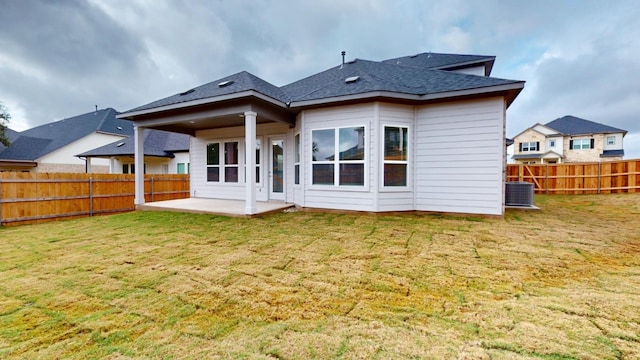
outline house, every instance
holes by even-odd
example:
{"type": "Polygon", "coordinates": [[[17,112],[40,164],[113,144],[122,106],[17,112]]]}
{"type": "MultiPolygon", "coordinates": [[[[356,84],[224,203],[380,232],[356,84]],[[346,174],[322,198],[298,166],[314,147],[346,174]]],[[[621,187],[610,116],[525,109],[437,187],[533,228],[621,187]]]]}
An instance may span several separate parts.
{"type": "Polygon", "coordinates": [[[9,136],[11,142],[10,146],[0,150],[0,170],[7,171],[62,172],[107,172],[109,168],[108,160],[97,159],[93,164],[75,156],[77,154],[133,135],[133,126],[131,121],[115,118],[118,112],[110,107],[46,124],[20,132],[11,132],[9,136]]]}
{"type": "Polygon", "coordinates": [[[623,139],[627,131],[573,116],[567,115],[543,125],[538,123],[514,137],[515,145],[513,159],[516,163],[525,164],[547,164],[581,162],[596,162],[622,160],[624,154],[623,139]]]}
{"type": "MultiPolygon", "coordinates": [[[[506,110],[524,87],[524,82],[489,77],[496,57],[486,56],[425,53],[381,61],[356,59],[345,63],[344,54],[342,63],[319,73],[280,87],[243,71],[124,112],[118,118],[134,120],[135,158],[136,168],[142,166],[144,133],[150,129],[178,132],[191,135],[191,162],[190,185],[191,197],[244,200],[246,214],[256,214],[256,201],[282,201],[299,207],[377,212],[400,211],[426,211],[502,215],[504,210],[504,190],[506,158],[505,135],[506,110]]],[[[144,205],[142,174],[136,173],[136,205],[144,205]]]]}
{"type": "MultiPolygon", "coordinates": [[[[185,134],[150,129],[144,133],[144,173],[149,174],[188,174],[190,169],[189,150],[190,136],[185,134]]],[[[128,137],[85,152],[75,156],[88,159],[109,159],[109,173],[122,174],[135,174],[134,155],[134,138],[128,137]]]]}

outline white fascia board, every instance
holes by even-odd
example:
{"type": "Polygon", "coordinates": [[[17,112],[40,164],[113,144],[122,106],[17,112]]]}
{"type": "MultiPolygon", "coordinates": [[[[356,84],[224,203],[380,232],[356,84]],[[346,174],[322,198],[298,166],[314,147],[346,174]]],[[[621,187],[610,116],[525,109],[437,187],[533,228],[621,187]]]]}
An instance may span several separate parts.
{"type": "Polygon", "coordinates": [[[230,94],[206,98],[172,104],[143,110],[121,113],[115,117],[119,119],[126,119],[129,117],[155,113],[164,111],[180,109],[198,105],[211,104],[218,102],[243,98],[248,97],[255,97],[281,107],[287,108],[286,104],[263,94],[252,90],[230,94]]]}
{"type": "Polygon", "coordinates": [[[460,90],[421,95],[410,94],[387,91],[378,91],[349,95],[328,98],[291,102],[290,106],[291,108],[325,104],[336,102],[359,100],[381,97],[417,101],[425,101],[442,99],[454,97],[466,96],[487,93],[504,91],[522,89],[524,86],[524,82],[517,82],[508,84],[460,90]]]}

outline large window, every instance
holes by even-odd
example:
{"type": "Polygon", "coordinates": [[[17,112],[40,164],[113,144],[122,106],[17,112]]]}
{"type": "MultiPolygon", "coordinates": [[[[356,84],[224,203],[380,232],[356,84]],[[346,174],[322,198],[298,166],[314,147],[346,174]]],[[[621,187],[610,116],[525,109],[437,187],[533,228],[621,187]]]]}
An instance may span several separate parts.
{"type": "Polygon", "coordinates": [[[404,127],[384,127],[384,186],[407,186],[408,151],[408,128],[404,127]]]}
{"type": "Polygon", "coordinates": [[[360,186],[364,186],[365,165],[364,167],[365,154],[364,127],[347,127],[334,129],[312,130],[312,140],[311,144],[312,162],[312,184],[317,185],[360,186]]]}
{"type": "Polygon", "coordinates": [[[575,140],[570,140],[570,148],[574,150],[586,149],[590,149],[593,148],[593,139],[573,139],[575,140]]]}
{"type": "Polygon", "coordinates": [[[215,143],[211,143],[207,145],[207,181],[212,182],[217,182],[238,183],[238,161],[239,157],[238,150],[238,141],[233,142],[215,143]]]}

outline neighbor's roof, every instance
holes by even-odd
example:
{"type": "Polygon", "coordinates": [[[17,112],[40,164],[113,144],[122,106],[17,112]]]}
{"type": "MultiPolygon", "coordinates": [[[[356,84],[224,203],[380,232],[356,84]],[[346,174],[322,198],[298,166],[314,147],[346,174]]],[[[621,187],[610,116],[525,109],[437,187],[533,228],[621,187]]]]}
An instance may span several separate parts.
{"type": "MultiPolygon", "coordinates": [[[[19,138],[19,133],[9,128],[6,128],[5,131],[5,135],[9,142],[13,143],[18,136],[19,138]]],[[[2,152],[6,147],[0,141],[0,152],[2,152]]]]}
{"type": "Polygon", "coordinates": [[[544,155],[540,153],[535,153],[533,154],[517,154],[512,156],[512,159],[535,159],[540,158],[544,155]]]}
{"type": "Polygon", "coordinates": [[[118,112],[112,108],[108,108],[45,124],[19,133],[17,137],[11,140],[12,145],[0,152],[0,158],[8,160],[36,160],[41,157],[95,132],[128,136],[133,134],[133,125],[132,121],[115,118],[118,112]]]}
{"type": "MultiPolygon", "coordinates": [[[[189,151],[190,136],[183,134],[151,129],[147,129],[144,133],[144,156],[150,156],[174,158],[173,152],[185,152],[189,151]]],[[[134,137],[129,137],[77,155],[79,157],[100,157],[125,156],[134,155],[134,137]]]]}
{"type": "Polygon", "coordinates": [[[624,156],[624,150],[622,149],[618,149],[620,150],[604,150],[600,157],[613,157],[624,156]]]}
{"type": "Polygon", "coordinates": [[[545,126],[561,133],[564,135],[577,135],[603,133],[623,133],[623,135],[627,133],[627,131],[616,128],[599,123],[583,119],[569,115],[562,117],[545,124],[545,126]]]}
{"type": "Polygon", "coordinates": [[[490,61],[491,57],[484,56],[441,54],[431,58],[423,54],[415,57],[405,57],[414,61],[414,65],[404,63],[400,65],[393,63],[406,58],[389,59],[381,62],[357,59],[334,67],[284,86],[278,87],[249,73],[244,71],[136,108],[129,110],[120,116],[124,117],[153,112],[157,109],[171,109],[257,95],[283,108],[293,108],[316,104],[325,104],[346,99],[357,99],[375,97],[397,98],[420,101],[425,100],[425,96],[439,94],[443,97],[452,96],[446,93],[467,90],[493,89],[504,84],[503,90],[517,90],[509,101],[513,100],[523,86],[523,81],[501,79],[434,69],[464,63],[490,61]]]}

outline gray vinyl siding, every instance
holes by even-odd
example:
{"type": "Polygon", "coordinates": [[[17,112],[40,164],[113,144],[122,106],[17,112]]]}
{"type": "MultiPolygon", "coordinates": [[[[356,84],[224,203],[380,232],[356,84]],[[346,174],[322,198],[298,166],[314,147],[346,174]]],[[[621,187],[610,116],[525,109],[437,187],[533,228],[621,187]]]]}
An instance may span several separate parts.
{"type": "Polygon", "coordinates": [[[378,144],[377,153],[376,153],[379,170],[377,177],[379,191],[377,195],[377,211],[402,211],[415,210],[413,183],[414,159],[414,153],[413,148],[414,140],[416,110],[414,106],[400,105],[381,103],[380,105],[378,129],[382,136],[377,140],[378,144]],[[408,127],[409,131],[409,152],[407,182],[407,188],[384,187],[384,160],[384,140],[382,137],[385,126],[391,126],[408,127]]]}
{"type": "Polygon", "coordinates": [[[504,150],[502,145],[504,137],[504,118],[505,106],[503,98],[490,98],[480,100],[431,105],[418,108],[416,122],[415,165],[416,210],[425,211],[490,214],[503,215],[503,190],[504,150]]]}
{"type": "Polygon", "coordinates": [[[375,195],[372,187],[375,168],[374,162],[377,157],[375,150],[377,146],[371,140],[376,129],[374,119],[374,103],[370,104],[343,106],[303,111],[302,138],[302,157],[303,166],[304,196],[303,204],[298,204],[306,207],[363,211],[374,211],[374,205],[375,195]],[[311,131],[317,129],[324,129],[350,126],[365,126],[365,139],[366,143],[365,164],[366,177],[364,187],[315,186],[311,184],[311,131]]]}
{"type": "MultiPolygon", "coordinates": [[[[234,127],[230,128],[214,129],[199,131],[191,141],[191,197],[243,200],[245,199],[245,186],[242,176],[244,171],[240,170],[240,182],[231,184],[227,183],[215,183],[206,181],[206,145],[212,142],[222,142],[232,140],[239,140],[239,168],[243,169],[244,157],[244,141],[245,131],[244,127],[234,127]]],[[[257,125],[256,136],[261,142],[261,183],[257,185],[256,200],[261,201],[267,201],[269,196],[268,179],[268,150],[266,146],[269,135],[285,135],[285,145],[287,149],[285,155],[285,163],[290,160],[288,148],[293,144],[288,135],[290,131],[287,124],[271,123],[257,125]]],[[[286,181],[287,191],[289,187],[289,172],[287,167],[286,181]]]]}

